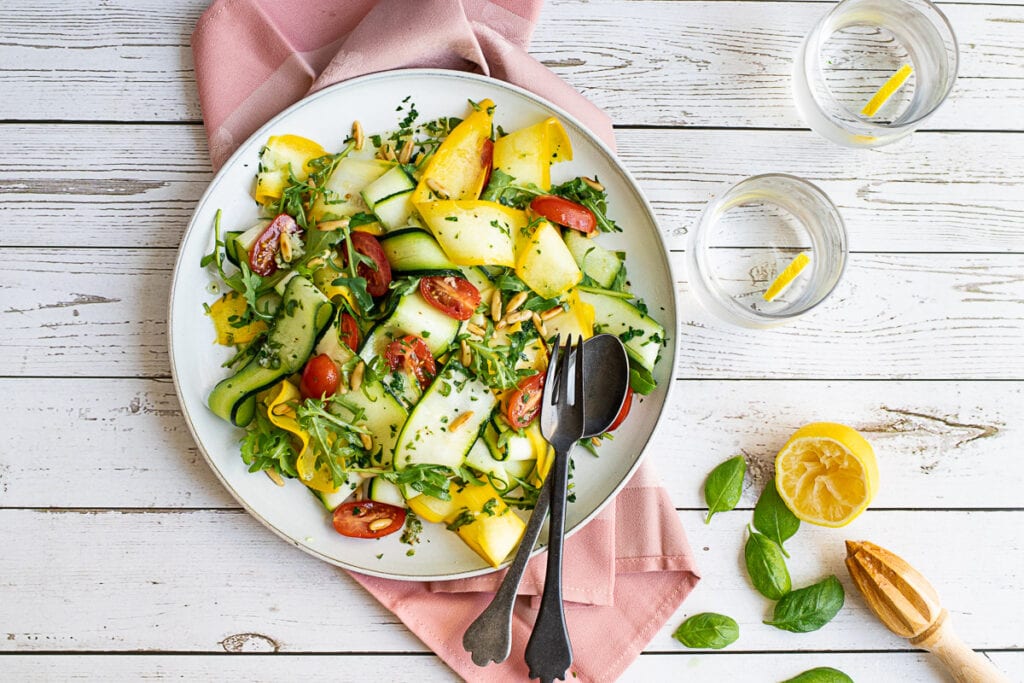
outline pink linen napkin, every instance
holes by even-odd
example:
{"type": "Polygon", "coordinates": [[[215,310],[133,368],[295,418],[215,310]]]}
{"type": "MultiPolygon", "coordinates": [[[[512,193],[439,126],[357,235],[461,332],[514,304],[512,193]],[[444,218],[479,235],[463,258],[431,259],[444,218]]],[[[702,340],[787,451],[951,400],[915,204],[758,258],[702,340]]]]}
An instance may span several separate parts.
{"type": "MultiPolygon", "coordinates": [[[[526,48],[540,9],[542,0],[216,0],[199,20],[192,41],[199,94],[214,167],[219,167],[239,144],[279,111],[320,88],[360,75],[406,67],[432,67],[473,71],[518,84],[564,107],[614,148],[614,139],[609,118],[528,54],[526,48]]],[[[575,655],[573,671],[579,681],[612,681],[630,664],[694,587],[699,578],[682,526],[668,496],[645,463],[610,506],[566,542],[564,580],[567,620],[575,655]]],[[[448,582],[407,582],[350,574],[466,680],[521,681],[529,678],[523,657],[543,583],[544,556],[530,561],[521,588],[515,611],[512,654],[504,664],[477,668],[461,646],[462,633],[489,602],[504,573],[448,582]]]]}

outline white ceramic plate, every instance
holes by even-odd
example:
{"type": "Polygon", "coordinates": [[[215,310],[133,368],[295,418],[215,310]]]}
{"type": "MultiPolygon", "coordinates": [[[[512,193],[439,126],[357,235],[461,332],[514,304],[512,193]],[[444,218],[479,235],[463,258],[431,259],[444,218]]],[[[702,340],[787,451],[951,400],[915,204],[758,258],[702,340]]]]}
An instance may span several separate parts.
{"type": "Polygon", "coordinates": [[[251,193],[259,150],[269,135],[291,133],[317,140],[329,151],[340,149],[353,121],[359,119],[368,134],[394,129],[403,115],[395,110],[407,96],[417,106],[420,123],[443,116],[466,116],[468,100],[492,99],[496,103],[495,122],[509,132],[554,114],[565,124],[574,148],[574,160],[552,167],[553,183],[581,175],[598,176],[609,192],[609,214],[625,231],[600,237],[604,245],[628,251],[627,264],[634,289],[646,300],[651,314],[665,326],[671,338],[655,374],[660,387],[633,409],[630,418],[616,433],[616,438],[602,447],[598,459],[579,449],[575,455],[576,501],[568,507],[567,528],[576,531],[608,503],[635,470],[663,410],[675,362],[676,309],[670,264],[651,210],[631,176],[619,165],[612,152],[566,112],[520,88],[481,76],[440,70],[403,70],[372,75],[345,82],[316,93],[279,114],[244,143],[217,174],[200,201],[185,234],[174,273],[170,303],[170,344],[172,371],[184,414],[198,445],[221,481],[250,513],[283,538],[316,557],[351,570],[382,577],[410,580],[461,578],[494,571],[452,533],[440,525],[427,524],[414,556],[409,557],[397,534],[377,540],[350,539],[336,534],[324,509],[303,485],[293,480],[281,489],[262,474],[250,474],[240,458],[238,444],[242,432],[214,416],[205,406],[209,391],[227,373],[220,365],[231,353],[213,343],[214,330],[202,307],[216,298],[209,290],[212,276],[199,266],[201,257],[212,249],[214,214],[223,209],[222,229],[248,228],[258,217],[251,193]]]}

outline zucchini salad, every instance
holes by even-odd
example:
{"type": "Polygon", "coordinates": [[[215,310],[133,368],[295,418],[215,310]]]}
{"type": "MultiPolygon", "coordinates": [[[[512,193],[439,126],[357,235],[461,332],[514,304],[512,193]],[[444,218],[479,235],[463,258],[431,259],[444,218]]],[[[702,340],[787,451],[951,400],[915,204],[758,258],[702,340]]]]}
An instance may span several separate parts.
{"type": "MultiPolygon", "coordinates": [[[[630,292],[622,253],[602,247],[601,233],[622,230],[607,214],[607,194],[597,178],[575,177],[553,185],[551,173],[574,153],[565,128],[553,117],[508,133],[494,122],[496,107],[490,100],[468,104],[464,119],[449,116],[423,123],[409,97],[398,107],[401,120],[394,131],[369,136],[356,121],[343,148],[332,154],[313,141],[296,135],[271,136],[261,149],[253,193],[263,219],[238,231],[221,228],[230,218],[216,214],[214,250],[201,261],[224,294],[206,307],[219,343],[236,349],[224,366],[230,374],[211,391],[207,402],[213,413],[245,431],[239,451],[250,472],[264,471],[278,486],[296,478],[317,496],[338,533],[353,538],[378,538],[399,532],[402,542],[414,545],[423,521],[445,525],[488,563],[497,568],[518,544],[525,525],[512,508],[532,509],[554,454],[540,432],[538,416],[551,339],[614,333],[625,343],[631,366],[631,389],[611,432],[627,418],[634,393],[647,394],[655,388],[652,372],[665,342],[665,330],[630,292]]],[[[607,433],[581,444],[596,456],[607,433]]]]}

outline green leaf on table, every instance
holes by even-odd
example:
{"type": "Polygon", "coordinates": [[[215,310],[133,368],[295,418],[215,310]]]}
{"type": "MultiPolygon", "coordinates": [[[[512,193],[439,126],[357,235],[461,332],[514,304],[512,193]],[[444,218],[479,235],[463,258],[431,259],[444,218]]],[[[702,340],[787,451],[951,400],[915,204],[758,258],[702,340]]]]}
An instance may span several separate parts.
{"type": "Polygon", "coordinates": [[[829,667],[818,667],[806,671],[794,677],[781,683],[854,683],[853,679],[842,671],[829,667]]]}
{"type": "Polygon", "coordinates": [[[754,528],[776,543],[788,559],[789,555],[782,544],[799,530],[800,521],[785,504],[779,495],[773,478],[766,486],[755,507],[753,515],[754,528]]]}
{"type": "Polygon", "coordinates": [[[714,613],[700,613],[686,619],[676,630],[673,637],[688,648],[713,649],[721,649],[736,641],[739,636],[739,629],[736,621],[725,615],[714,613]]]}
{"type": "Polygon", "coordinates": [[[818,630],[832,619],[840,610],[844,603],[845,594],[842,585],[836,577],[833,575],[815,584],[792,591],[782,597],[776,605],[772,619],[763,623],[788,631],[801,633],[818,630]]]}
{"type": "Polygon", "coordinates": [[[791,591],[791,578],[785,563],[781,548],[771,539],[762,534],[748,528],[749,533],[744,552],[747,571],[753,585],[764,596],[772,600],[778,600],[791,591]]]}
{"type": "Polygon", "coordinates": [[[746,469],[746,464],[743,456],[739,455],[726,461],[715,467],[709,475],[705,484],[705,497],[709,510],[705,521],[707,525],[715,513],[734,509],[738,503],[742,492],[742,484],[746,469]]]}

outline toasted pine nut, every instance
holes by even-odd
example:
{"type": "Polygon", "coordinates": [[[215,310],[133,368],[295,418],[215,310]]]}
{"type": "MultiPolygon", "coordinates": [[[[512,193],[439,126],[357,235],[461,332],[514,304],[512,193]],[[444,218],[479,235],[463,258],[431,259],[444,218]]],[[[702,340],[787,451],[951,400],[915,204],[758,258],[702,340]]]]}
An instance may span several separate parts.
{"type": "Polygon", "coordinates": [[[535,327],[542,339],[546,339],[548,335],[546,329],[540,316],[536,312],[532,312],[532,321],[535,327]]]}
{"type": "Polygon", "coordinates": [[[591,436],[591,441],[592,445],[596,447],[601,445],[601,440],[596,436],[592,437],[591,436]]]}
{"type": "Polygon", "coordinates": [[[350,220],[349,218],[344,218],[337,220],[327,221],[321,222],[317,224],[317,230],[322,231],[331,231],[348,227],[350,220]]]}
{"type": "Polygon", "coordinates": [[[292,259],[293,253],[289,235],[286,231],[280,233],[279,238],[279,243],[281,255],[283,260],[288,264],[292,259]]]}
{"type": "Polygon", "coordinates": [[[581,178],[586,185],[599,192],[603,192],[605,189],[603,185],[599,183],[595,180],[585,176],[581,178]]]}
{"type": "Polygon", "coordinates": [[[350,384],[352,391],[356,391],[360,388],[365,372],[365,364],[361,359],[353,370],[350,380],[350,384]]]}
{"type": "Polygon", "coordinates": [[[533,312],[527,311],[519,311],[506,315],[504,320],[509,326],[517,323],[523,322],[531,318],[533,312]]]}
{"type": "Polygon", "coordinates": [[[388,527],[393,523],[391,519],[382,518],[372,521],[368,526],[368,530],[376,532],[388,527]]]}
{"type": "Polygon", "coordinates": [[[501,292],[499,289],[495,289],[493,293],[491,304],[491,315],[493,322],[498,323],[502,318],[502,307],[501,292]]]}
{"type": "Polygon", "coordinates": [[[355,150],[362,150],[364,145],[365,139],[363,129],[360,122],[357,120],[352,123],[352,135],[355,145],[355,150]]]}
{"type": "Polygon", "coordinates": [[[507,306],[505,312],[506,316],[519,309],[527,299],[528,294],[524,291],[518,293],[512,297],[507,306]]]}
{"type": "Polygon", "coordinates": [[[556,306],[552,308],[547,310],[540,314],[541,319],[544,321],[548,321],[564,312],[561,306],[556,306]]]}
{"type": "Polygon", "coordinates": [[[463,365],[468,367],[472,362],[472,355],[471,350],[468,345],[465,339],[460,341],[461,355],[460,359],[463,365]]]}
{"type": "Polygon", "coordinates": [[[414,144],[412,138],[409,138],[403,145],[399,153],[398,158],[399,162],[404,164],[409,163],[412,156],[413,148],[414,144]]]}
{"type": "Polygon", "coordinates": [[[311,268],[318,268],[324,265],[326,263],[322,257],[314,257],[307,262],[307,265],[311,268]]]}
{"type": "Polygon", "coordinates": [[[482,338],[486,336],[486,331],[479,326],[473,323],[468,323],[466,328],[470,333],[482,338]]]}
{"type": "Polygon", "coordinates": [[[503,319],[501,320],[495,324],[495,330],[501,330],[508,326],[509,324],[507,320],[503,319]]]}
{"type": "Polygon", "coordinates": [[[289,415],[292,411],[292,407],[286,403],[281,403],[276,405],[275,405],[271,412],[276,416],[282,416],[289,415]]]}
{"type": "Polygon", "coordinates": [[[367,434],[361,432],[360,438],[363,448],[368,451],[372,449],[373,445],[373,441],[371,437],[367,434]]]}
{"type": "Polygon", "coordinates": [[[263,470],[266,474],[277,486],[282,487],[286,484],[283,479],[277,471],[273,470],[263,470]]]}
{"type": "Polygon", "coordinates": [[[448,428],[450,432],[455,432],[465,424],[473,415],[475,411],[467,411],[461,415],[452,422],[448,428]]]}
{"type": "Polygon", "coordinates": [[[440,183],[433,178],[427,178],[425,182],[428,188],[442,200],[446,200],[450,198],[450,195],[440,183]]]}

